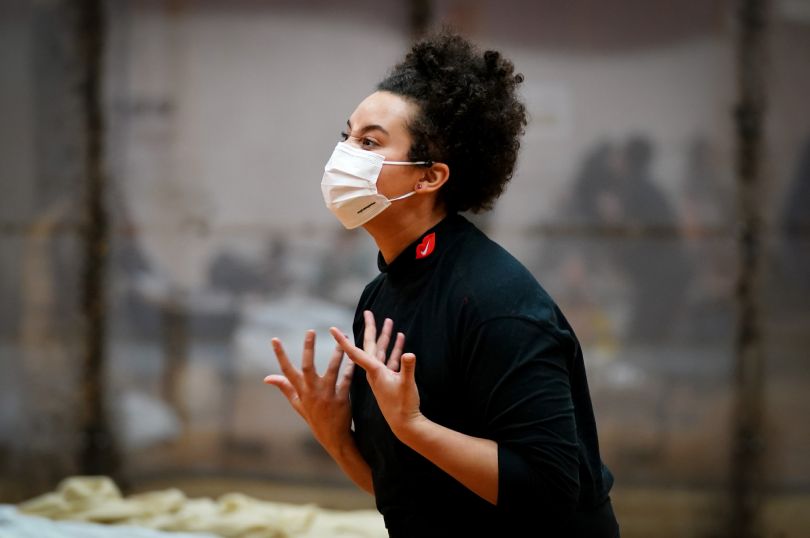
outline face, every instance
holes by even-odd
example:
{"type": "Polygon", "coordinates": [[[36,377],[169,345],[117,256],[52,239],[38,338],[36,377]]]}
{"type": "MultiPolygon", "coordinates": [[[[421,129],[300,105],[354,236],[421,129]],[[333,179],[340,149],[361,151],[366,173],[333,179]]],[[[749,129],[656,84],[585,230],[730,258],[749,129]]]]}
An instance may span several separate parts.
{"type": "MultiPolygon", "coordinates": [[[[388,92],[375,92],[362,101],[355,110],[347,122],[346,130],[341,133],[341,138],[355,147],[383,155],[389,161],[407,161],[411,143],[411,137],[407,126],[409,121],[416,112],[416,105],[395,94],[388,92]]],[[[383,166],[377,182],[377,189],[382,195],[391,198],[413,191],[415,185],[424,172],[419,166],[383,166]]]]}

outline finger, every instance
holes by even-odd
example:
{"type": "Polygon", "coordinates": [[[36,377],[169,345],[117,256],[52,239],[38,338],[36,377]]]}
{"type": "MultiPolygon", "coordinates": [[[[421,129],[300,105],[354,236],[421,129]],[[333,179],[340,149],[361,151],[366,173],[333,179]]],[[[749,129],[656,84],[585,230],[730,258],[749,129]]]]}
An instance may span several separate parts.
{"type": "Polygon", "coordinates": [[[364,313],[364,322],[365,326],[364,331],[363,350],[373,356],[376,356],[376,325],[372,311],[366,310],[364,313]]]}
{"type": "Polygon", "coordinates": [[[344,369],[336,389],[336,394],[340,400],[344,400],[348,397],[352,378],[355,367],[355,363],[349,362],[344,369]]]}
{"type": "Polygon", "coordinates": [[[377,359],[353,345],[343,333],[333,326],[330,330],[330,332],[337,343],[354,363],[359,365],[368,372],[374,371],[378,368],[383,366],[377,359]]]}
{"type": "Polygon", "coordinates": [[[275,355],[283,373],[295,389],[296,391],[300,392],[302,385],[302,380],[300,372],[291,364],[288,358],[281,342],[278,338],[272,338],[272,344],[275,355]]]}
{"type": "Polygon", "coordinates": [[[384,363],[393,327],[393,320],[386,318],[383,325],[380,336],[376,343],[377,357],[380,361],[384,363]]]}
{"type": "Polygon", "coordinates": [[[286,377],[281,375],[269,375],[264,378],[264,383],[270,385],[275,386],[281,390],[281,391],[288,400],[291,400],[299,397],[295,389],[286,377]]]}
{"type": "Polygon", "coordinates": [[[304,382],[311,386],[316,382],[317,375],[315,370],[314,361],[314,352],[316,335],[314,330],[308,330],[305,335],[301,366],[304,382]]]}
{"type": "Polygon", "coordinates": [[[264,383],[275,386],[280,389],[283,394],[288,400],[293,408],[300,414],[302,414],[300,399],[296,390],[286,377],[278,375],[269,375],[264,378],[264,383]]]}
{"type": "Polygon", "coordinates": [[[405,335],[402,333],[398,333],[391,355],[389,357],[387,365],[392,371],[399,371],[400,367],[400,359],[402,355],[405,341],[405,335]]]}
{"type": "Polygon", "coordinates": [[[403,377],[403,381],[406,387],[409,384],[415,384],[415,355],[412,353],[404,353],[401,358],[401,368],[400,372],[403,377]]]}
{"type": "Polygon", "coordinates": [[[336,346],[333,352],[324,375],[324,381],[327,387],[331,387],[334,388],[336,383],[340,367],[344,354],[343,350],[338,346],[336,346]]]}

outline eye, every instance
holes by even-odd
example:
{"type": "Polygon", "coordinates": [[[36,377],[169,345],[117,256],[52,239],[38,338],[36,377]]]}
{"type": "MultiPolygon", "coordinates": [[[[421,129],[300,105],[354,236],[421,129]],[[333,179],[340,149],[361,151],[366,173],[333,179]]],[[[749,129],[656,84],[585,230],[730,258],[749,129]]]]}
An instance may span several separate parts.
{"type": "Polygon", "coordinates": [[[361,141],[361,145],[364,147],[369,148],[373,147],[378,146],[378,143],[374,140],[370,138],[364,137],[361,141]]]}
{"type": "Polygon", "coordinates": [[[349,137],[348,133],[344,132],[346,131],[341,131],[339,137],[341,140],[342,141],[347,141],[349,137]]]}

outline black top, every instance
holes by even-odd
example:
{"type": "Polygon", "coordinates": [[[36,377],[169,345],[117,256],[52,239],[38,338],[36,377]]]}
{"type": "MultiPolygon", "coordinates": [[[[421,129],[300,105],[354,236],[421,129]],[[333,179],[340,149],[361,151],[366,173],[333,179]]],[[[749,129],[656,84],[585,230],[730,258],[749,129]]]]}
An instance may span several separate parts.
{"type": "Polygon", "coordinates": [[[379,331],[386,316],[395,322],[394,330],[406,334],[405,351],[416,354],[415,377],[421,400],[421,413],[432,421],[465,434],[498,442],[498,506],[488,503],[401,442],[391,433],[360,368],[355,372],[350,394],[356,441],[362,455],[371,467],[378,510],[383,514],[391,536],[475,536],[490,533],[495,536],[573,536],[572,526],[590,525],[589,537],[613,536],[616,530],[612,512],[603,516],[613,478],[600,459],[595,422],[580,347],[572,329],[548,294],[516,259],[460,215],[450,215],[407,248],[389,265],[379,256],[380,275],[365,288],[358,305],[353,328],[356,344],[362,346],[363,310],[373,311],[379,331]]]}

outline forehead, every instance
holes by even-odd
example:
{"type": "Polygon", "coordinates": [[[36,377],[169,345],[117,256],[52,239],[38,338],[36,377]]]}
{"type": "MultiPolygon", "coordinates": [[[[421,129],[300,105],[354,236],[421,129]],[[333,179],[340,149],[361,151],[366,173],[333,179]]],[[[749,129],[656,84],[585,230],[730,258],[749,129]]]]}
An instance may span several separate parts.
{"type": "Polygon", "coordinates": [[[416,105],[400,96],[389,92],[378,91],[365,98],[357,107],[350,117],[349,121],[353,129],[361,129],[368,125],[378,125],[384,128],[391,134],[403,132],[407,134],[407,125],[415,111],[416,105]]]}

